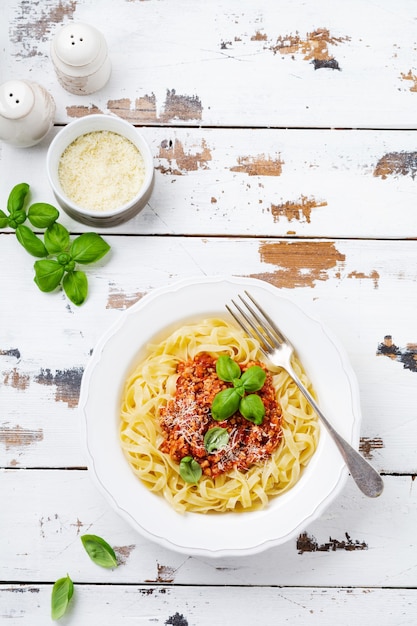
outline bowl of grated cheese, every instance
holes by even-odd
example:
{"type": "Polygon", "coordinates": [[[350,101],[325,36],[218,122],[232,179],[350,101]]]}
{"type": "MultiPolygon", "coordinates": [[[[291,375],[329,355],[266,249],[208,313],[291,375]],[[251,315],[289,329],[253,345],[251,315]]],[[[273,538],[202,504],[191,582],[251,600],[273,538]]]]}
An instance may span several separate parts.
{"type": "Polygon", "coordinates": [[[133,125],[117,116],[102,114],[96,114],[77,119],[60,130],[51,143],[47,155],[47,170],[48,178],[54,194],[59,204],[69,216],[80,222],[91,225],[107,227],[122,223],[132,218],[145,206],[151,195],[154,175],[153,157],[149,147],[145,140],[133,125]]]}

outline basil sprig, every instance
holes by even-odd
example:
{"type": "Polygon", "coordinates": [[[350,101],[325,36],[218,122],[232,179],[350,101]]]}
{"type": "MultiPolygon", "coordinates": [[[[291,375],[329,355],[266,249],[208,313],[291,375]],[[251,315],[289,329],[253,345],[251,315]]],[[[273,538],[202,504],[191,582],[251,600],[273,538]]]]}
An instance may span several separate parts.
{"type": "Polygon", "coordinates": [[[51,599],[51,616],[53,620],[58,620],[64,615],[67,609],[74,592],[74,585],[67,573],[67,576],[59,579],[53,584],[51,599]]]}
{"type": "Polygon", "coordinates": [[[86,274],[82,271],[76,269],[76,264],[89,264],[100,260],[110,249],[109,245],[99,234],[92,232],[84,233],[77,237],[71,242],[70,233],[66,228],[57,222],[59,211],[49,203],[33,203],[26,212],[25,205],[29,191],[29,185],[25,183],[20,183],[13,188],[9,195],[7,206],[8,215],[0,209],[0,228],[9,227],[15,229],[16,238],[26,251],[41,260],[35,262],[34,267],[35,273],[34,282],[42,292],[52,292],[61,284],[68,298],[76,305],[81,305],[86,299],[88,292],[88,282],[86,274]],[[44,229],[43,240],[24,223],[27,219],[36,229],[44,229]]]}
{"type": "Polygon", "coordinates": [[[211,412],[213,419],[217,421],[223,421],[229,418],[238,411],[240,412],[243,417],[257,425],[262,423],[265,413],[265,408],[261,398],[256,394],[251,393],[262,389],[266,379],[266,372],[259,366],[255,365],[250,367],[242,374],[239,365],[227,355],[221,355],[216,362],[216,373],[221,380],[232,383],[234,387],[229,387],[216,394],[212,403],[211,412]],[[248,391],[250,395],[246,395],[248,391]]]}
{"type": "Polygon", "coordinates": [[[103,539],[96,535],[86,534],[81,536],[82,543],[87,553],[95,564],[105,568],[110,568],[117,567],[118,564],[116,555],[112,547],[103,539]]]}

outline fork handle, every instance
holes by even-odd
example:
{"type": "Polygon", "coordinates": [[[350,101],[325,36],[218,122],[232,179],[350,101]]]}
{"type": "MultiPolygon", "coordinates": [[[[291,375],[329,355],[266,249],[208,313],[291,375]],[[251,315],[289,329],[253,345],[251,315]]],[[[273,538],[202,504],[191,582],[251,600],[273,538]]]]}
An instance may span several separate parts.
{"type": "Polygon", "coordinates": [[[383,482],[381,477],[377,471],[364,458],[360,453],[356,450],[337,432],[324,415],[313,398],[292,368],[286,368],[287,372],[295,382],[301,392],[320,418],[329,433],[335,442],[354,480],[359,488],[366,496],[373,497],[379,496],[383,490],[383,482]]]}

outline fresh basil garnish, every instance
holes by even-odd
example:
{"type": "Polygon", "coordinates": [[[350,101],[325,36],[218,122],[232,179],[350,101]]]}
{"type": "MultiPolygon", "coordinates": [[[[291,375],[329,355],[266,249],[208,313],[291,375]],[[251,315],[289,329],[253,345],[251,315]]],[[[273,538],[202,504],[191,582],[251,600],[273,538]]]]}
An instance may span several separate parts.
{"type": "Polygon", "coordinates": [[[216,366],[216,373],[220,379],[227,382],[231,382],[235,379],[240,378],[241,372],[239,365],[227,355],[222,355],[217,359],[216,366]]]}
{"type": "Polygon", "coordinates": [[[248,368],[242,375],[240,380],[246,392],[252,392],[260,390],[263,386],[265,382],[266,378],[266,372],[259,366],[255,365],[248,368]]]}
{"type": "Polygon", "coordinates": [[[58,579],[53,585],[51,597],[51,616],[53,620],[58,620],[64,615],[67,609],[74,592],[74,586],[71,578],[68,576],[58,579]]]}
{"type": "Polygon", "coordinates": [[[26,183],[20,183],[13,188],[9,195],[7,203],[7,209],[10,215],[12,215],[16,212],[22,210],[29,190],[29,185],[26,183]]]}
{"type": "Polygon", "coordinates": [[[238,411],[241,398],[239,391],[233,387],[229,387],[219,392],[214,398],[211,409],[212,418],[216,421],[222,421],[227,419],[238,411]]]}
{"type": "Polygon", "coordinates": [[[88,264],[99,260],[108,252],[110,248],[109,244],[103,240],[101,236],[96,233],[83,233],[74,240],[71,246],[70,253],[74,261],[83,264],[88,264]]]}
{"type": "Polygon", "coordinates": [[[32,255],[36,257],[44,257],[48,256],[48,252],[45,246],[42,241],[38,238],[32,230],[26,226],[22,224],[18,224],[15,231],[16,237],[20,244],[32,255]]]}
{"type": "Polygon", "coordinates": [[[212,403],[211,410],[212,418],[217,421],[222,421],[228,419],[239,410],[243,417],[256,424],[261,424],[265,414],[265,408],[261,398],[252,392],[261,390],[266,380],[266,373],[262,367],[255,365],[250,367],[242,374],[239,365],[232,360],[229,356],[223,355],[218,358],[216,365],[216,372],[219,378],[227,382],[232,382],[233,386],[225,389],[216,394],[212,403]],[[246,392],[252,393],[247,397],[246,392]]]}
{"type": "Polygon", "coordinates": [[[227,446],[229,439],[229,434],[226,428],[218,427],[213,427],[208,430],[205,434],[204,439],[204,446],[206,451],[210,454],[216,450],[219,450],[227,446]]]}
{"type": "Polygon", "coordinates": [[[9,219],[7,215],[6,215],[4,211],[0,210],[0,228],[4,228],[9,225],[9,219]]]}
{"type": "Polygon", "coordinates": [[[118,564],[116,555],[112,547],[103,539],[96,535],[90,534],[86,534],[81,536],[82,543],[87,553],[93,562],[98,565],[105,568],[110,568],[117,567],[118,564]]]}
{"type": "Polygon", "coordinates": [[[65,251],[69,248],[70,240],[70,236],[69,231],[59,223],[55,222],[46,228],[44,235],[44,242],[49,254],[58,254],[65,251]]]}
{"type": "Polygon", "coordinates": [[[85,273],[81,271],[69,271],[64,275],[62,283],[65,293],[72,302],[77,305],[81,305],[86,299],[88,292],[88,281],[85,273]]]}
{"type": "Polygon", "coordinates": [[[54,223],[55,223],[59,216],[59,212],[56,208],[49,204],[45,203],[35,203],[29,207],[27,216],[31,224],[36,228],[42,228],[42,229],[50,227],[54,223]]]}
{"type": "Polygon", "coordinates": [[[29,207],[27,215],[24,206],[29,190],[29,184],[21,183],[13,188],[9,195],[7,205],[8,215],[0,209],[0,228],[10,227],[14,229],[17,240],[31,255],[45,260],[34,263],[35,274],[34,281],[42,292],[52,292],[61,282],[65,293],[74,304],[79,305],[85,301],[88,291],[88,283],[86,275],[82,272],[76,270],[76,263],[89,264],[102,258],[110,249],[109,245],[98,233],[84,233],[76,238],[71,244],[69,231],[63,226],[57,222],[59,211],[49,203],[34,203],[29,207]],[[35,228],[45,229],[43,240],[24,224],[27,218],[35,228]],[[56,256],[56,259],[46,257],[56,256]]]}
{"type": "Polygon", "coordinates": [[[202,471],[201,467],[198,462],[194,460],[191,456],[186,456],[181,459],[179,467],[179,472],[184,481],[188,483],[194,484],[198,482],[202,475],[202,471]]]}
{"type": "Polygon", "coordinates": [[[35,272],[35,276],[34,280],[40,290],[44,292],[51,292],[60,284],[65,272],[64,268],[58,261],[50,259],[46,259],[44,260],[36,261],[34,265],[35,272]]]}
{"type": "Polygon", "coordinates": [[[239,406],[239,410],[243,417],[257,425],[262,424],[265,413],[265,407],[261,398],[255,394],[251,394],[244,397],[241,401],[239,406]]]}

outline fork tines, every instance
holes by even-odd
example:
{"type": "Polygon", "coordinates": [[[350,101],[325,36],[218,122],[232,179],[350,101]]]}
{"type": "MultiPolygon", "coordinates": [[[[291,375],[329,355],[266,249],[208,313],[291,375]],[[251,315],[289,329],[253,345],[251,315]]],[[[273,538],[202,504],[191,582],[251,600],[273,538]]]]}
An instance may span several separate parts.
{"type": "Polygon", "coordinates": [[[226,304],[226,308],[243,330],[251,337],[259,341],[262,352],[267,356],[271,352],[279,348],[282,343],[290,343],[283,333],[277,327],[271,318],[249,293],[246,290],[244,293],[251,302],[250,304],[242,295],[238,294],[239,299],[244,306],[246,311],[234,300],[231,301],[234,306],[239,313],[239,315],[226,304]]]}

